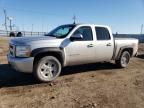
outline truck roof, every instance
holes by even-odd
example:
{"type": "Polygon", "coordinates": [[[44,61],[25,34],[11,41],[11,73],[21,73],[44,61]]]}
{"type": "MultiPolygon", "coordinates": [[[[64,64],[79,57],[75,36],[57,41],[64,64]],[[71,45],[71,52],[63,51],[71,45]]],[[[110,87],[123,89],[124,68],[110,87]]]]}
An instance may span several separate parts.
{"type": "Polygon", "coordinates": [[[105,25],[101,25],[93,24],[81,23],[78,23],[74,24],[63,24],[65,25],[78,26],[91,26],[104,27],[109,28],[109,26],[105,25]]]}

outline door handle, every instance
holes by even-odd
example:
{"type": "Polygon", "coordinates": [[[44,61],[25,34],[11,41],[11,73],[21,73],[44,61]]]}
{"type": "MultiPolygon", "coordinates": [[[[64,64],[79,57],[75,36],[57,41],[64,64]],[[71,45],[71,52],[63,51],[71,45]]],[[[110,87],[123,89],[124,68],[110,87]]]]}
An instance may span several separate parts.
{"type": "Polygon", "coordinates": [[[94,45],[92,44],[90,44],[86,46],[89,47],[87,48],[94,47],[94,45]]]}
{"type": "Polygon", "coordinates": [[[105,46],[111,46],[111,43],[109,43],[105,46]]]}

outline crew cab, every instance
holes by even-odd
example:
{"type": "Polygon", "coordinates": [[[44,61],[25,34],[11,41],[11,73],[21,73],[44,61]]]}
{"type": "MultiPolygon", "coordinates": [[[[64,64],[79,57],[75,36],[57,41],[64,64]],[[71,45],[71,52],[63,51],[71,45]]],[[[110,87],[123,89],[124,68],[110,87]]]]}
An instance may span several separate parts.
{"type": "Polygon", "coordinates": [[[92,63],[101,62],[108,62],[115,61],[116,65],[120,67],[121,68],[125,68],[128,64],[130,60],[130,58],[136,55],[138,50],[138,39],[128,38],[121,39],[123,38],[114,38],[111,30],[110,27],[106,26],[90,24],[65,24],[67,25],[62,25],[53,30],[44,36],[36,37],[21,37],[12,39],[9,44],[9,53],[7,56],[8,61],[11,66],[16,70],[20,72],[22,72],[33,73],[39,81],[46,82],[53,80],[59,76],[63,67],[77,65],[92,63]]]}

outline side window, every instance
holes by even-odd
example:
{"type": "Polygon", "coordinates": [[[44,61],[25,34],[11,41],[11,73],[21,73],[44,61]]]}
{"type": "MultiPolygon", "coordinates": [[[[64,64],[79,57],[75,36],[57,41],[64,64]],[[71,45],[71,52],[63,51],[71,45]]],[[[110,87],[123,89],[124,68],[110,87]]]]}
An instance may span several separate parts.
{"type": "Polygon", "coordinates": [[[91,27],[81,27],[77,29],[74,33],[74,35],[78,34],[82,34],[83,35],[83,39],[84,41],[88,41],[93,40],[93,36],[91,27]]]}
{"type": "Polygon", "coordinates": [[[108,29],[103,27],[95,27],[96,32],[97,40],[110,40],[110,35],[108,29]]]}

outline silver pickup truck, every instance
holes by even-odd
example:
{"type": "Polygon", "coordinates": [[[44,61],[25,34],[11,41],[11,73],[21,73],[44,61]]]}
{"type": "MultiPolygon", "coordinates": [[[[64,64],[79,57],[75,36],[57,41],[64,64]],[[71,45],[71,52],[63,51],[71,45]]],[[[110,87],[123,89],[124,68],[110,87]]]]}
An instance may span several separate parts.
{"type": "Polygon", "coordinates": [[[62,67],[84,64],[100,62],[110,62],[113,60],[119,67],[124,68],[126,67],[129,62],[130,58],[136,55],[138,50],[138,40],[129,38],[127,39],[117,39],[113,37],[111,30],[108,26],[104,26],[89,24],[68,24],[66,25],[62,25],[53,30],[44,36],[38,37],[25,37],[15,38],[10,41],[9,46],[9,53],[7,56],[8,61],[11,66],[16,70],[22,72],[33,73],[36,77],[39,80],[45,82],[51,81],[58,77],[60,75],[62,67]]]}

